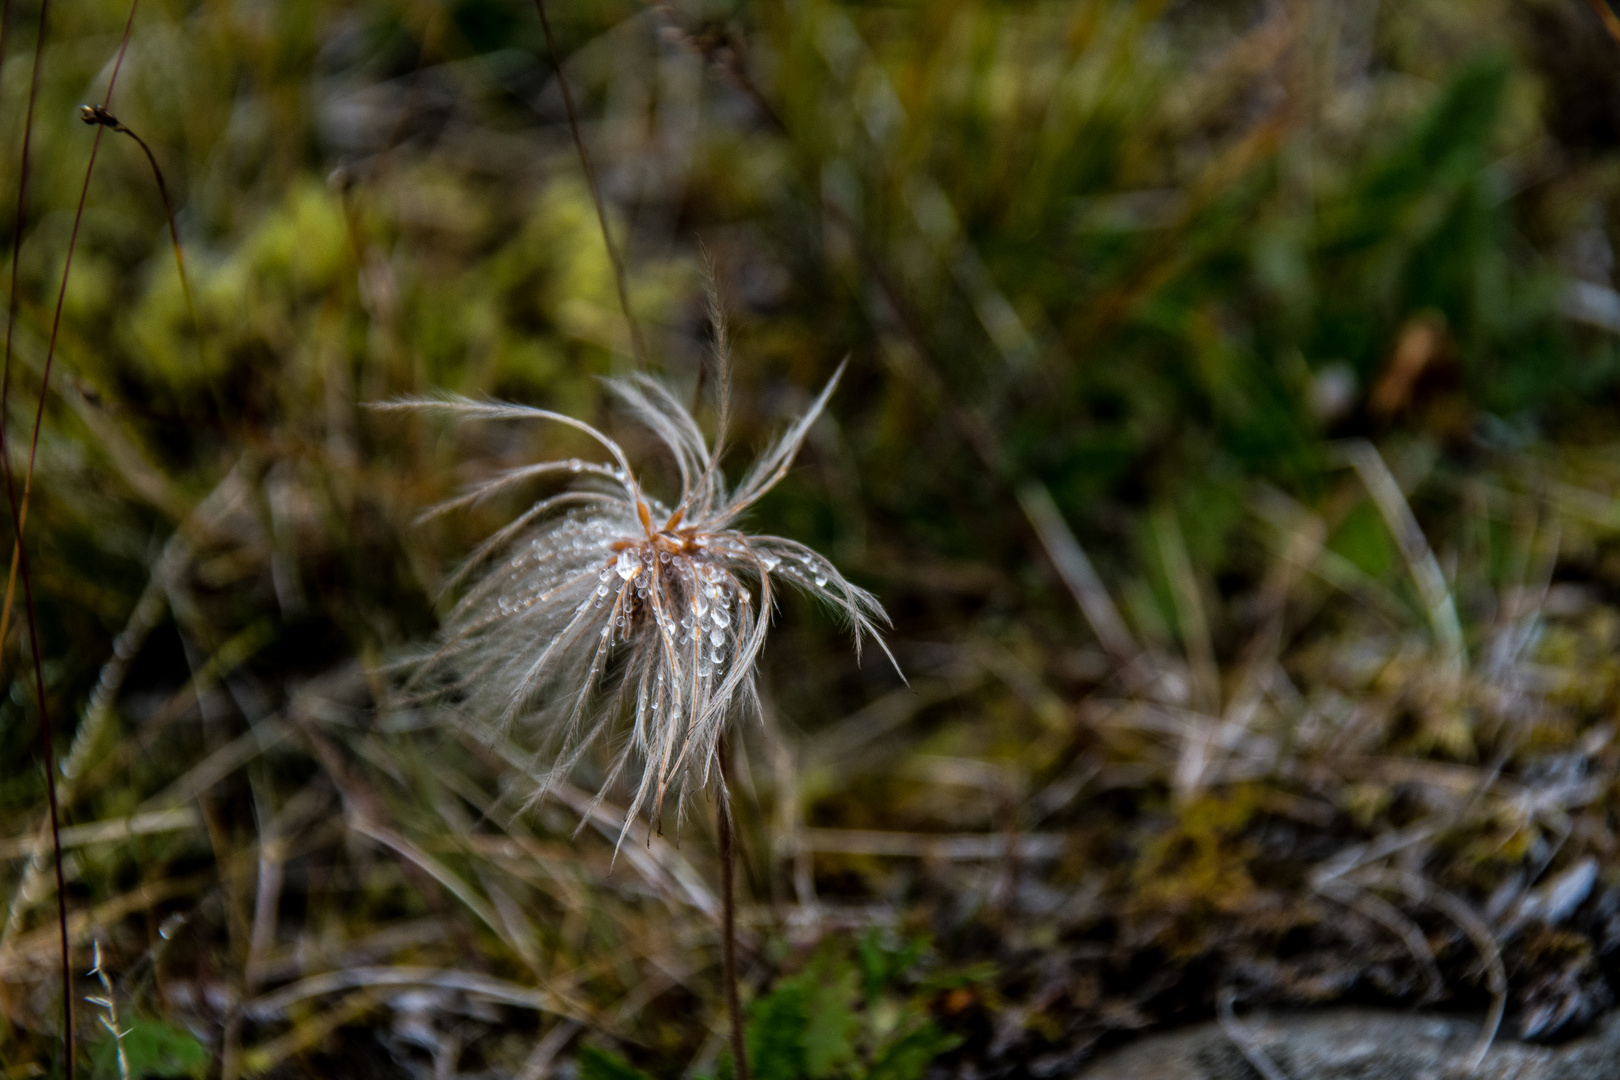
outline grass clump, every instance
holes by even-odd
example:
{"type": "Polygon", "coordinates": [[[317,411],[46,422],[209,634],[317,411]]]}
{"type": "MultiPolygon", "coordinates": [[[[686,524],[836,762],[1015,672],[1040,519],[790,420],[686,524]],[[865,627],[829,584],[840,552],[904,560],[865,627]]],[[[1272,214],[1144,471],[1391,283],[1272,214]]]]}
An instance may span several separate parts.
{"type": "MultiPolygon", "coordinates": [[[[1375,10],[1241,4],[547,5],[597,187],[587,184],[545,37],[529,8],[480,0],[437,8],[317,2],[281,8],[141,6],[112,111],[151,148],[171,194],[197,311],[188,311],[150,162],[128,138],[103,141],[73,261],[47,390],[43,371],[90,139],[77,108],[102,96],[128,7],[52,5],[43,43],[25,214],[13,204],[39,9],[14,7],[0,58],[1,247],[18,262],[5,444],[19,469],[44,401],[27,541],[39,647],[17,608],[1,645],[0,770],[0,1059],[20,1073],[55,1068],[63,1033],[45,777],[57,779],[74,1000],[104,991],[83,972],[99,940],[118,1015],[193,1039],[222,1077],[393,1071],[534,1078],[619,1057],[652,1076],[722,1070],[720,834],[698,813],[680,835],[621,838],[637,796],[589,753],[540,800],[488,743],[389,693],[396,663],[434,635],[456,561],[528,507],[497,497],[416,528],[416,513],[525,463],[590,456],[578,429],[439,425],[362,406],[437,392],[519,402],[620,432],[603,378],[630,378],[638,362],[594,196],[621,255],[628,306],[675,401],[708,401],[715,389],[699,240],[735,313],[732,442],[769,446],[848,356],[836,407],[804,430],[797,465],[751,507],[749,528],[799,539],[884,603],[909,687],[880,665],[857,666],[836,619],[791,597],[757,666],[758,721],[731,744],[739,973],[761,1063],[810,1077],[963,1070],[1008,1078],[1069,1068],[1133,1033],[1252,1006],[1382,1002],[1474,1010],[1526,1039],[1577,1035],[1614,1001],[1620,603],[1616,382],[1614,41],[1576,0],[1421,0],[1375,10]],[[910,959],[870,927],[928,931],[934,960],[910,959]],[[54,719],[51,775],[38,749],[42,704],[54,719]]],[[[656,461],[655,436],[624,432],[626,459],[656,461]]]]}

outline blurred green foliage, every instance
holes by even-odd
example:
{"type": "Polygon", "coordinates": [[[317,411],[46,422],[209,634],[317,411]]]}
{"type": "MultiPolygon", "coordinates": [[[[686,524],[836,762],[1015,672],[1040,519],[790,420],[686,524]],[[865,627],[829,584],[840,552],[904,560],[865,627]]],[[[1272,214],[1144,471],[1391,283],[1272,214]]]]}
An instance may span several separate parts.
{"type": "Polygon", "coordinates": [[[118,1054],[121,1048],[129,1076],[137,1078],[153,1077],[202,1079],[207,1073],[210,1061],[209,1051],[192,1035],[160,1020],[137,1017],[117,1040],[108,1035],[91,1048],[93,1080],[118,1080],[123,1075],[119,1067],[118,1054]]]}
{"type": "MultiPolygon", "coordinates": [[[[790,601],[761,667],[772,729],[738,735],[756,932],[771,942],[842,904],[921,908],[955,936],[937,947],[1000,964],[1009,993],[1037,996],[1062,980],[1027,973],[1031,955],[1080,972],[1024,1012],[1031,1039],[1066,1048],[1208,1007],[1216,974],[1239,970],[1279,1002],[1427,993],[1387,926],[1320,947],[1371,972],[1337,979],[1292,959],[1351,921],[1324,916],[1308,868],[1347,845],[1422,826],[1425,873],[1475,902],[1515,896],[1612,849],[1616,533],[1620,200],[1620,49],[1578,0],[903,2],[548,3],[651,367],[696,401],[715,390],[701,283],[707,259],[733,319],[737,458],[787,421],[846,356],[849,373],[793,474],[757,507],[752,526],[812,543],[882,597],[914,694],[874,664],[857,670],[831,617],[790,601]],[[1101,653],[1018,494],[1044,485],[1150,664],[1101,653]],[[1025,917],[1017,860],[936,859],[923,836],[1062,833],[1025,917]],[[1427,545],[1368,497],[1344,453],[1351,438],[1376,444],[1427,545]],[[916,857],[799,843],[815,830],[896,832],[916,857]],[[1453,600],[1469,663],[1438,650],[1433,580],[1453,600]]],[[[128,137],[104,129],[65,292],[27,531],[68,826],[196,807],[196,820],[68,852],[71,898],[129,970],[130,1015],[185,1016],[219,1057],[231,1037],[314,1074],[421,1057],[456,1023],[488,1025],[472,1056],[515,1073],[547,1024],[580,1023],[659,1070],[701,1054],[719,996],[705,914],[670,882],[576,830],[578,806],[517,816],[497,763],[411,707],[379,714],[396,659],[432,637],[446,572],[517,503],[417,523],[419,512],[497,468],[593,450],[568,431],[455,430],[365,406],[434,391],[512,398],[617,427],[597,378],[636,366],[606,247],[533,7],[519,0],[314,0],[268,5],[149,0],[139,8],[110,109],[152,147],[173,197],[196,311],[188,310],[148,162],[128,137]],[[389,966],[560,987],[543,1020],[490,1019],[445,990],[431,1024],[394,999],[273,996],[332,970],[389,966]],[[169,959],[166,918],[189,919],[169,959]]],[[[19,266],[5,439],[22,465],[94,132],[75,111],[105,94],[129,6],[104,0],[49,8],[20,233],[15,199],[40,4],[17,0],[0,58],[0,249],[19,266]]],[[[1028,1056],[973,994],[950,1016],[909,973],[920,958],[864,938],[764,967],[750,1033],[760,1076],[913,1076],[963,1030],[960,1054],[1028,1056]]],[[[0,1034],[5,1062],[50,1058],[49,889],[23,890],[44,795],[22,622],[12,621],[0,733],[0,769],[0,839],[8,838],[0,980],[19,1020],[0,1034]]],[[[1563,987],[1575,1025],[1602,1000],[1598,938],[1550,977],[1527,958],[1514,987],[1563,987]]],[[[1426,922],[1438,964],[1481,1005],[1472,953],[1426,922]]],[[[704,823],[685,824],[694,842],[667,857],[706,865],[704,823]]],[[[582,1073],[627,1076],[604,1052],[584,1049],[582,1073]]],[[[157,1021],[139,1021],[154,1053],[180,1054],[157,1021]]]]}
{"type": "MultiPolygon", "coordinates": [[[[852,951],[849,941],[828,937],[796,974],[778,979],[770,990],[748,1003],[745,1036],[750,1074],[763,1080],[920,1080],[929,1064],[961,1043],[961,1038],[943,1032],[930,1016],[927,999],[945,984],[968,985],[987,979],[986,972],[969,972],[964,979],[916,978],[915,968],[929,949],[921,938],[897,944],[875,927],[860,937],[852,951]]],[[[589,1048],[580,1055],[582,1080],[634,1080],[647,1075],[605,1050],[589,1048]]],[[[717,1076],[729,1079],[735,1071],[728,1053],[722,1056],[717,1076]]]]}

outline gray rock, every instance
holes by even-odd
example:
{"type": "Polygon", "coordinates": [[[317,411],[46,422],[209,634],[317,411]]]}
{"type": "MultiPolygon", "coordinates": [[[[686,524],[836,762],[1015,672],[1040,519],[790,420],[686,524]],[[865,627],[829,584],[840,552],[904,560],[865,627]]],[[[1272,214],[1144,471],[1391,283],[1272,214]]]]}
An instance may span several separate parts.
{"type": "Polygon", "coordinates": [[[1499,1037],[1474,1071],[1467,1068],[1480,1029],[1477,1021],[1376,1010],[1344,1009],[1315,1013],[1246,1016],[1232,1034],[1215,1022],[1182,1031],[1152,1036],[1095,1061],[1079,1073],[1075,1080],[1262,1080],[1267,1061],[1286,1080],[1574,1080],[1620,1080],[1620,1014],[1610,1015],[1588,1036],[1559,1046],[1530,1045],[1499,1037]],[[1266,1061],[1252,1065],[1234,1035],[1263,1052],[1266,1061]]]}

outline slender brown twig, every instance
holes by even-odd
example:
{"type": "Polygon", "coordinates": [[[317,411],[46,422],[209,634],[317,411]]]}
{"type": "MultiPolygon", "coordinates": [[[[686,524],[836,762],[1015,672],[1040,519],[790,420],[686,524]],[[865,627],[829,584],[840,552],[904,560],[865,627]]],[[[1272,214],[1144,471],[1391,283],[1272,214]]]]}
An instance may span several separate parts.
{"type": "Polygon", "coordinates": [[[722,964],[736,1080],[749,1080],[743,1020],[739,997],[736,958],[735,911],[735,850],[732,818],[729,802],[729,794],[722,769],[722,781],[717,799],[718,834],[722,883],[722,964]]]}
{"type": "Polygon", "coordinates": [[[1611,37],[1616,43],[1620,45],[1620,18],[1609,5],[1606,0],[1587,0],[1588,5],[1598,17],[1611,37]]]}
{"type": "MultiPolygon", "coordinates": [[[[43,416],[72,263],[96,159],[105,128],[97,125],[69,239],[61,280],[54,308],[51,332],[48,341],[41,386],[30,442],[30,450],[20,512],[25,521],[35,466],[43,416]]],[[[116,83],[126,52],[140,0],[132,0],[127,22],[101,107],[103,111],[109,111],[116,83]]],[[[21,544],[22,538],[20,532],[16,543],[21,544]]]]}
{"type": "MultiPolygon", "coordinates": [[[[97,125],[67,248],[46,354],[40,392],[31,434],[29,458],[20,505],[14,508],[14,544],[4,605],[0,612],[0,641],[4,641],[8,630],[13,602],[15,581],[22,562],[20,553],[27,517],[39,438],[67,287],[90,184],[104,129],[97,125]]],[[[0,373],[0,435],[3,435],[10,383],[11,337],[14,325],[17,293],[17,255],[20,243],[27,165],[28,136],[39,72],[40,47],[44,39],[46,1],[42,5],[40,32],[37,42],[28,120],[25,130],[23,175],[19,183],[18,224],[13,252],[12,284],[4,368],[0,373]]],[[[118,76],[127,51],[139,0],[133,0],[101,107],[102,112],[109,111],[118,76]]],[[[9,499],[13,499],[8,444],[0,437],[0,456],[4,456],[9,499]]]]}
{"type": "Polygon", "coordinates": [[[223,421],[223,402],[203,359],[201,349],[201,329],[184,263],[182,246],[178,233],[176,216],[163,173],[150,147],[139,135],[101,105],[88,104],[81,107],[81,119],[88,125],[98,125],[129,136],[139,147],[148,161],[164,207],[180,284],[198,355],[198,369],[207,384],[217,412],[223,421]]]}
{"type": "MultiPolygon", "coordinates": [[[[36,107],[43,49],[48,21],[49,0],[44,0],[41,4],[19,162],[18,188],[15,212],[3,366],[0,370],[0,457],[4,457],[8,496],[12,499],[8,441],[6,435],[8,430],[10,373],[15,326],[18,312],[20,252],[26,220],[28,184],[31,161],[32,123],[36,107]]],[[[8,636],[19,564],[15,544],[22,533],[14,531],[14,546],[3,606],[0,610],[0,642],[4,642],[8,636]]],[[[12,511],[14,528],[17,524],[14,505],[12,511]]]]}
{"type": "MultiPolygon", "coordinates": [[[[38,93],[43,47],[47,32],[49,0],[42,0],[27,100],[19,172],[3,366],[0,366],[0,456],[14,536],[13,558],[0,623],[0,647],[6,639],[16,579],[20,568],[23,580],[33,670],[40,717],[39,736],[42,763],[45,773],[56,885],[62,995],[64,1077],[73,1080],[75,1064],[72,973],[60,829],[60,817],[55,778],[54,742],[37,633],[37,622],[26,561],[21,554],[22,521],[15,494],[9,451],[7,394],[18,302],[19,257],[25,225],[32,128],[38,93]]],[[[9,2],[4,23],[9,31],[9,2]]]]}
{"type": "Polygon", "coordinates": [[[162,171],[148,144],[135,132],[124,124],[104,106],[90,104],[82,106],[80,111],[83,122],[92,126],[99,125],[129,136],[141,149],[148,161],[153,173],[165,211],[171,237],[171,241],[186,305],[194,322],[195,312],[183,260],[182,249],[178,234],[175,214],[162,171]]]}
{"type": "MultiPolygon", "coordinates": [[[[14,582],[21,577],[40,722],[40,744],[47,781],[47,795],[53,842],[63,989],[63,1076],[72,1080],[75,1073],[72,972],[60,835],[60,815],[56,794],[54,744],[38,631],[38,621],[24,541],[24,529],[50,375],[72,259],[102,132],[99,127],[93,144],[66,255],[31,436],[29,460],[20,503],[16,493],[7,428],[10,367],[17,308],[19,254],[26,217],[26,198],[31,132],[48,21],[49,0],[42,0],[33,61],[20,168],[4,360],[0,368],[0,460],[14,535],[12,561],[3,609],[0,613],[0,643],[6,639],[14,595],[14,582]]],[[[107,109],[128,47],[139,0],[133,0],[101,108],[107,109]]]]}
{"type": "Polygon", "coordinates": [[[599,185],[592,162],[583,139],[571,90],[564,74],[543,0],[534,0],[545,37],[549,58],[557,78],[572,138],[581,162],[615,280],[618,297],[627,323],[634,358],[640,370],[647,370],[647,353],[638,323],[632,314],[623,264],[613,242],[599,185]]]}
{"type": "MultiPolygon", "coordinates": [[[[45,348],[45,370],[39,380],[39,403],[34,410],[34,430],[29,438],[28,471],[23,477],[23,500],[13,508],[13,524],[16,530],[11,546],[11,569],[6,582],[5,606],[0,611],[0,641],[4,641],[11,622],[11,606],[18,569],[22,564],[23,528],[28,525],[28,505],[34,491],[34,462],[39,455],[39,429],[45,418],[45,399],[50,389],[50,370],[57,357],[57,338],[62,330],[62,307],[68,293],[68,277],[73,271],[73,253],[79,242],[79,227],[84,221],[84,203],[91,192],[91,176],[96,170],[96,157],[104,129],[97,124],[96,137],[91,143],[91,158],[84,168],[84,185],[79,188],[79,204],[73,215],[73,230],[68,237],[68,252],[62,263],[62,284],[57,289],[57,304],[50,323],[50,339],[45,348]]],[[[11,389],[11,327],[16,324],[16,252],[21,244],[21,218],[24,199],[18,198],[18,240],[11,250],[11,318],[6,324],[5,368],[0,374],[0,424],[5,423],[6,405],[11,389]]],[[[130,16],[123,25],[123,34],[100,107],[104,113],[112,106],[112,95],[125,54],[130,48],[130,33],[134,28],[134,16],[142,0],[130,0],[130,16]]],[[[0,457],[5,458],[6,494],[15,502],[16,496],[11,490],[11,447],[0,438],[0,457]]],[[[40,42],[45,39],[44,11],[50,0],[40,6],[40,42]]],[[[39,49],[35,47],[34,84],[39,83],[39,49]]],[[[24,179],[26,175],[28,141],[24,127],[24,179]]],[[[32,121],[32,90],[29,94],[29,117],[32,121]]]]}

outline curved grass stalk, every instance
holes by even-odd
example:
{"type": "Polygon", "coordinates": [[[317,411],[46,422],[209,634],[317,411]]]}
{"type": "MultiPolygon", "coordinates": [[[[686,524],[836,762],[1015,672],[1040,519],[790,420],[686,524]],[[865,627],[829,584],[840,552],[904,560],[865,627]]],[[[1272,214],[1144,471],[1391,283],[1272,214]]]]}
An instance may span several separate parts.
{"type": "Polygon", "coordinates": [[[638,322],[633,316],[629,300],[625,270],[620,256],[614,245],[599,184],[580,129],[575,103],[562,67],[547,13],[544,0],[534,0],[545,38],[549,57],[557,78],[572,139],[579,157],[594,207],[606,252],[612,268],[619,301],[626,320],[635,361],[640,370],[647,371],[647,351],[638,322]]]}
{"type": "MultiPolygon", "coordinates": [[[[74,1080],[75,1066],[71,953],[60,842],[60,818],[56,796],[54,742],[40,649],[37,618],[25,548],[24,533],[41,428],[71,264],[102,133],[99,127],[91,150],[64,263],[31,436],[28,466],[19,502],[9,447],[8,405],[12,351],[18,299],[18,271],[25,216],[32,128],[49,10],[48,0],[42,0],[32,69],[19,178],[4,359],[0,366],[0,457],[14,537],[12,557],[3,607],[0,611],[0,647],[7,639],[17,577],[21,577],[40,722],[41,751],[47,778],[47,792],[54,852],[63,993],[63,1069],[65,1080],[74,1080]]],[[[133,0],[103,102],[104,109],[110,105],[119,72],[126,55],[139,0],[133,0]]]]}

